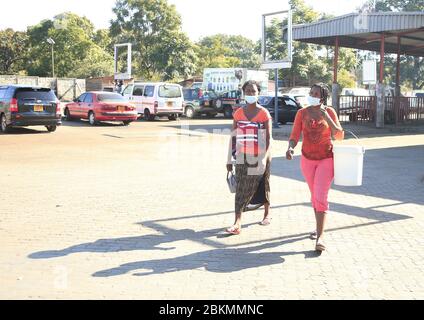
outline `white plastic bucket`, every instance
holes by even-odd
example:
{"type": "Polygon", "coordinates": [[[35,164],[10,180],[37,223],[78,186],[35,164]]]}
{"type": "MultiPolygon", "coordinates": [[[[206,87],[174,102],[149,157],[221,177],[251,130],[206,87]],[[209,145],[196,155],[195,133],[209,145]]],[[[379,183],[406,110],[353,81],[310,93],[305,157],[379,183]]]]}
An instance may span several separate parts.
{"type": "Polygon", "coordinates": [[[334,183],[338,186],[346,186],[351,187],[358,186],[362,186],[363,176],[363,166],[364,160],[365,148],[361,146],[343,145],[335,145],[333,150],[334,154],[334,160],[335,178],[334,183]]]}

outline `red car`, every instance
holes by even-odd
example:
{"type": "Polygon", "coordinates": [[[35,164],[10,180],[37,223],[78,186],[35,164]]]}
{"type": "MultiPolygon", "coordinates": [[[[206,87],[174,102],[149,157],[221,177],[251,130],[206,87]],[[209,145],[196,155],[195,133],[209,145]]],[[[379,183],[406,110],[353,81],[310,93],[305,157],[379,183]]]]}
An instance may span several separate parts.
{"type": "Polygon", "coordinates": [[[90,124],[93,126],[102,121],[123,122],[125,126],[138,119],[138,115],[136,107],[128,102],[123,96],[117,93],[107,92],[88,92],[83,94],[78,98],[74,100],[74,102],[66,104],[64,111],[65,120],[69,121],[73,119],[88,119],[90,124]]]}

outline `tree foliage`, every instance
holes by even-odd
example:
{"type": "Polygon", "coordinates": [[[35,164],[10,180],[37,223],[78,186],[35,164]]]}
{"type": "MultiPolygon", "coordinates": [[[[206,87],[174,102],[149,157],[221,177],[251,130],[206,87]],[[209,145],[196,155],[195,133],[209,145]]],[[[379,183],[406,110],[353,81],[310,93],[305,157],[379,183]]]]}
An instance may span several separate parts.
{"type": "Polygon", "coordinates": [[[28,49],[28,38],[25,32],[21,32],[15,31],[11,29],[8,29],[0,31],[0,74],[7,74],[22,73],[25,68],[25,64],[27,59],[28,49]]]}
{"type": "Polygon", "coordinates": [[[72,77],[76,74],[83,76],[85,72],[87,77],[93,75],[109,75],[113,70],[113,57],[103,48],[96,43],[96,37],[100,37],[95,31],[94,26],[87,18],[71,13],[64,13],[56,16],[53,20],[45,20],[34,26],[28,28],[28,33],[30,48],[30,56],[28,68],[29,75],[46,76],[51,76],[52,65],[51,46],[46,40],[50,38],[55,41],[54,48],[56,77],[72,77]]]}
{"type": "Polygon", "coordinates": [[[147,79],[151,79],[159,74],[163,80],[178,78],[182,78],[194,73],[195,69],[196,57],[193,45],[182,31],[181,24],[181,18],[174,5],[169,5],[166,0],[117,0],[113,11],[117,17],[112,21],[110,31],[115,42],[128,42],[132,43],[135,56],[134,70],[137,75],[147,79]]]}

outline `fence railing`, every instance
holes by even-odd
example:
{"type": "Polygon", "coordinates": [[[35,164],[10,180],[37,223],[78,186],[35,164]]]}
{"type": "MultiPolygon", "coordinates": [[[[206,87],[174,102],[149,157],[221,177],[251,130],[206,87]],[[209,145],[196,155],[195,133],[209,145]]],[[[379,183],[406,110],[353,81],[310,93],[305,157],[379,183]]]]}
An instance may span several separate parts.
{"type": "Polygon", "coordinates": [[[411,123],[420,121],[424,120],[424,97],[385,97],[385,123],[388,124],[411,123]]]}
{"type": "Polygon", "coordinates": [[[362,123],[375,122],[375,118],[376,110],[377,100],[375,96],[339,96],[339,105],[338,110],[339,117],[341,122],[362,123]]]}
{"type": "MultiPolygon", "coordinates": [[[[412,123],[424,120],[424,97],[385,97],[385,109],[384,118],[385,124],[399,124],[412,123]]],[[[338,113],[341,122],[348,123],[376,123],[376,115],[377,97],[373,96],[339,96],[339,104],[338,113]]]]}

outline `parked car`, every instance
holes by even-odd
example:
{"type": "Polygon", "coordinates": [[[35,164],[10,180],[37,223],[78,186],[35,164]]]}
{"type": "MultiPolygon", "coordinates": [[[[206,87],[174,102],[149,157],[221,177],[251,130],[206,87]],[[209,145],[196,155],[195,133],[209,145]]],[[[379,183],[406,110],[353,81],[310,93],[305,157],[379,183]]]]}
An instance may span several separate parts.
{"type": "Polygon", "coordinates": [[[292,88],[287,94],[287,95],[294,96],[303,96],[308,97],[310,93],[311,89],[310,87],[299,87],[295,88],[292,88]]]}
{"type": "Polygon", "coordinates": [[[242,93],[241,90],[235,90],[227,92],[226,92],[220,95],[216,103],[216,106],[219,113],[223,113],[226,119],[227,118],[232,118],[233,112],[233,106],[235,106],[241,102],[242,93]]]}
{"type": "Polygon", "coordinates": [[[62,124],[61,119],[61,107],[60,102],[51,88],[45,88],[20,85],[6,85],[0,87],[0,110],[1,124],[0,128],[2,133],[7,133],[11,127],[45,126],[50,133],[56,131],[57,127],[62,124]]]}
{"type": "Polygon", "coordinates": [[[182,86],[177,84],[161,83],[136,83],[132,84],[129,84],[124,90],[122,94],[127,99],[136,106],[138,114],[144,116],[145,120],[149,121],[153,121],[157,115],[158,117],[166,116],[170,120],[175,120],[184,113],[183,106],[184,99],[182,86]]]}
{"type": "Polygon", "coordinates": [[[302,107],[309,107],[308,96],[298,95],[290,95],[286,94],[288,95],[283,95],[290,98],[294,100],[302,107]]]}
{"type": "MultiPolygon", "coordinates": [[[[281,124],[285,124],[289,122],[294,122],[296,116],[298,111],[303,107],[293,99],[287,96],[279,96],[278,99],[279,110],[278,115],[279,121],[281,124]]],[[[274,118],[275,110],[275,97],[270,95],[263,95],[259,97],[258,103],[269,111],[272,117],[274,118]]],[[[243,102],[238,104],[233,107],[233,114],[238,108],[246,106],[245,102],[243,102]]]]}
{"type": "Polygon", "coordinates": [[[128,125],[132,122],[137,120],[138,118],[136,107],[128,102],[123,96],[117,93],[105,92],[87,92],[78,97],[74,102],[66,104],[64,112],[66,121],[70,121],[73,119],[88,119],[90,124],[94,126],[99,122],[105,121],[112,122],[122,122],[126,125],[128,125]]]}
{"type": "Polygon", "coordinates": [[[205,114],[211,117],[215,117],[218,113],[216,106],[216,102],[218,97],[214,92],[210,91],[204,91],[198,88],[196,89],[183,89],[185,107],[184,105],[184,113],[186,117],[190,118],[194,118],[199,115],[205,114]]]}

